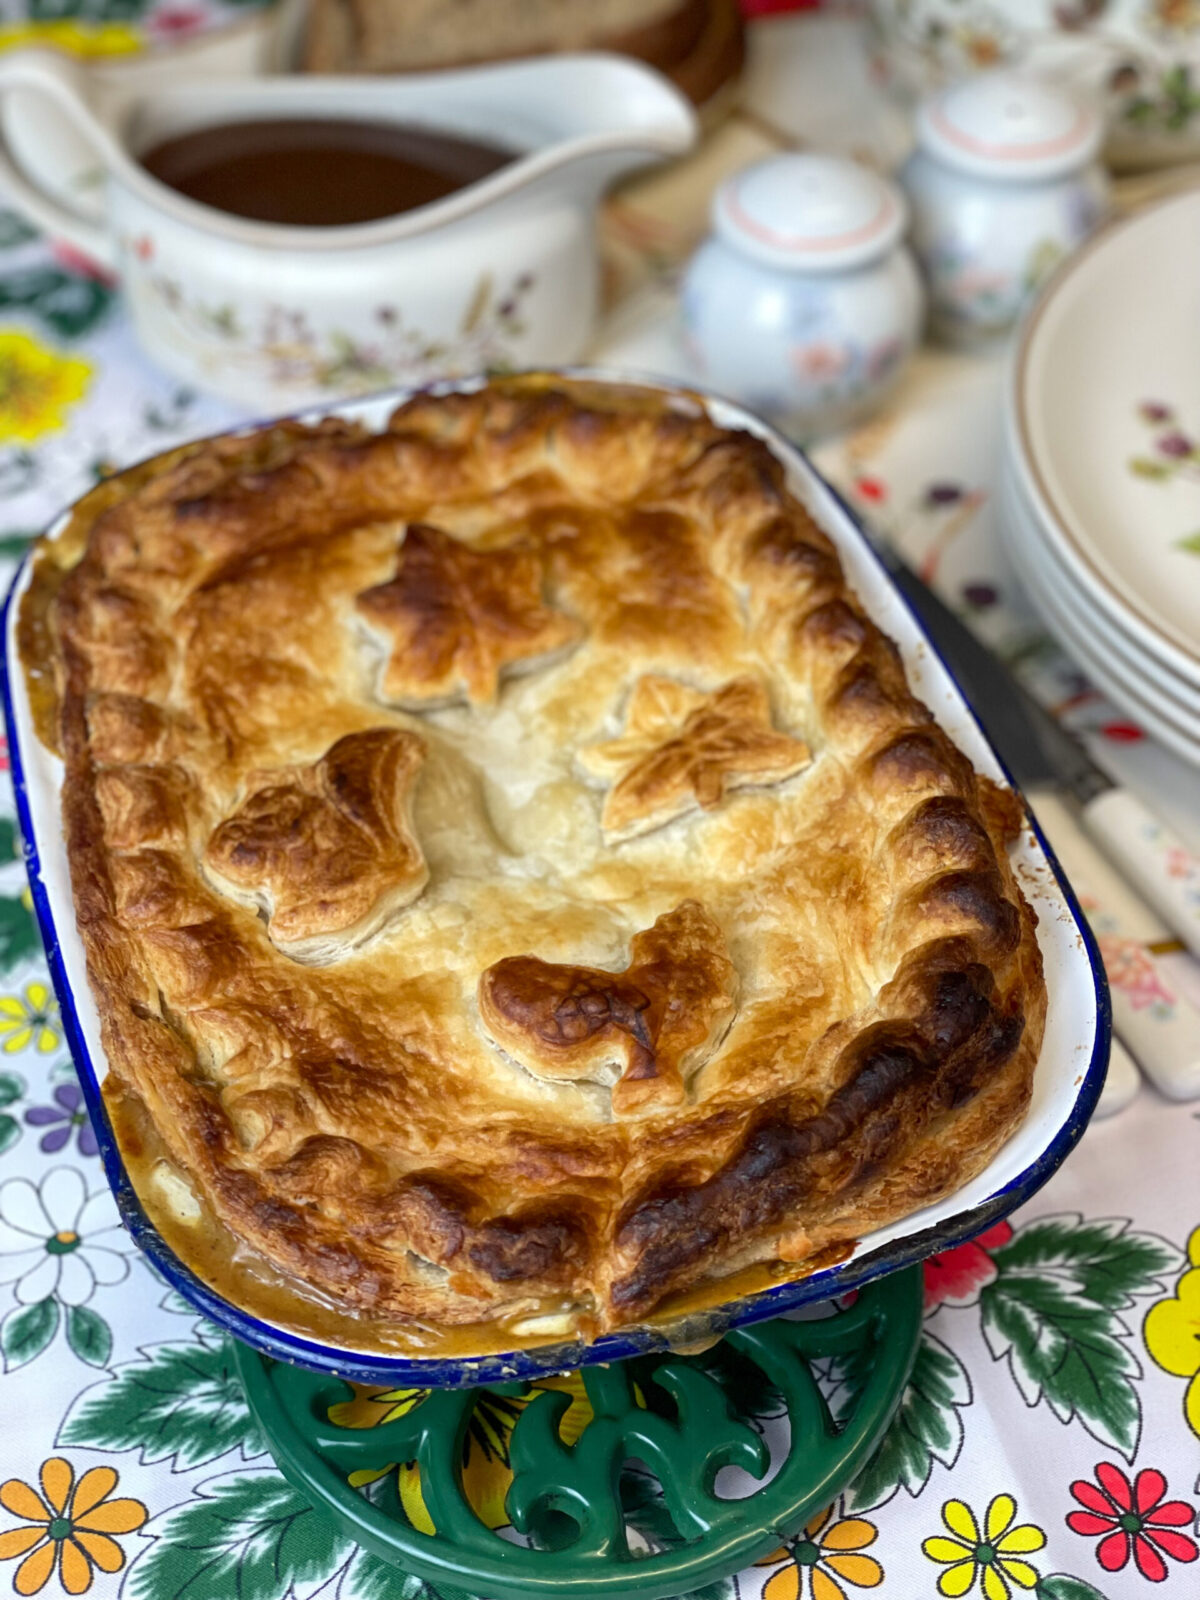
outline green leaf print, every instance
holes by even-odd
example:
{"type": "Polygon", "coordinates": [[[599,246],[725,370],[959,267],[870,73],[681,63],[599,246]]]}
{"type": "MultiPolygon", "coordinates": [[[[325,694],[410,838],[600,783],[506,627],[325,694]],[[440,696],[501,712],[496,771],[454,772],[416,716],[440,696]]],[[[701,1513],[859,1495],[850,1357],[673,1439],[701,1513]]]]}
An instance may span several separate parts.
{"type": "Polygon", "coordinates": [[[140,1461],[146,1465],[169,1459],[173,1471],[205,1465],[239,1447],[247,1458],[263,1450],[221,1335],[201,1335],[195,1341],[157,1344],[143,1352],[146,1359],[117,1367],[113,1379],[86,1391],[76,1400],[61,1429],[58,1443],[112,1451],[140,1449],[140,1461]]]}
{"type": "MultiPolygon", "coordinates": [[[[902,1487],[913,1496],[918,1495],[930,1477],[935,1460],[952,1467],[961,1449],[964,1431],[959,1409],[972,1403],[972,1391],[968,1373],[952,1350],[927,1331],[922,1336],[913,1370],[897,1412],[877,1449],[847,1494],[847,1506],[856,1512],[884,1504],[902,1487]]],[[[864,1370],[848,1371],[844,1366],[839,1372],[843,1385],[833,1397],[834,1416],[840,1418],[855,1402],[868,1373],[864,1370]]]]}
{"type": "Polygon", "coordinates": [[[37,237],[36,230],[30,226],[18,212],[8,209],[0,209],[0,250],[11,249],[31,241],[37,237]]]}
{"type": "Polygon", "coordinates": [[[1105,1596],[1090,1583],[1070,1575],[1057,1573],[1039,1577],[1033,1591],[1038,1600],[1105,1600],[1105,1596]]]}
{"type": "Polygon", "coordinates": [[[135,1600],[274,1600],[305,1600],[326,1584],[351,1552],[351,1543],[332,1519],[317,1511],[273,1469],[226,1475],[196,1486],[190,1500],[154,1519],[142,1532],[151,1534],[156,1542],[132,1566],[123,1593],[135,1600]]]}
{"type": "Polygon", "coordinates": [[[35,918],[20,899],[0,899],[0,972],[7,972],[25,957],[41,952],[42,946],[35,918]]]}
{"type": "Polygon", "coordinates": [[[66,1318],[66,1333],[69,1346],[78,1358],[92,1366],[105,1367],[111,1355],[113,1339],[110,1327],[103,1317],[86,1305],[68,1307],[66,1318]]]}
{"type": "Polygon", "coordinates": [[[1161,1292],[1166,1282],[1186,1266],[1182,1251],[1168,1241],[1154,1235],[1129,1231],[1127,1219],[1084,1220],[1077,1215],[1041,1218],[1017,1230],[1009,1241],[990,1252],[1000,1277],[1031,1273],[1053,1278],[1095,1304],[1114,1310],[1132,1309],[1135,1296],[1161,1292]]]}
{"type": "Polygon", "coordinates": [[[0,1352],[3,1356],[4,1370],[10,1372],[30,1362],[42,1353],[52,1341],[59,1323],[59,1306],[55,1297],[51,1296],[32,1305],[16,1307],[6,1315],[0,1327],[0,1352]]]}
{"type": "Polygon", "coordinates": [[[1196,531],[1176,541],[1176,548],[1188,554],[1200,556],[1200,531],[1196,531]]]}
{"type": "Polygon", "coordinates": [[[1124,1342],[1131,1330],[1117,1313],[1134,1305],[1134,1295],[1160,1292],[1163,1278],[1181,1266],[1182,1254],[1164,1239],[1129,1230],[1126,1219],[1083,1222],[1078,1216],[1044,1218],[1027,1225],[991,1254],[999,1275],[980,1292],[982,1328],[993,1357],[1006,1360],[1027,1405],[1034,1406],[1044,1400],[1061,1422],[1078,1418],[1094,1437],[1133,1459],[1141,1426],[1140,1400],[1131,1380],[1142,1373],[1138,1360],[1124,1342]]]}
{"type": "Polygon", "coordinates": [[[74,274],[57,267],[37,266],[0,278],[0,310],[19,309],[32,315],[54,334],[66,338],[77,338],[90,331],[108,311],[116,292],[113,288],[92,278],[74,274]]]}
{"type": "MultiPolygon", "coordinates": [[[[0,1072],[0,1108],[9,1106],[21,1099],[25,1092],[25,1082],[18,1075],[7,1072],[0,1072]]],[[[2,1155],[16,1143],[21,1133],[21,1125],[15,1117],[5,1112],[0,1111],[0,1155],[2,1155]]]]}
{"type": "Polygon", "coordinates": [[[462,1591],[444,1586],[434,1587],[415,1575],[403,1573],[397,1568],[360,1550],[348,1564],[337,1592],[339,1600],[396,1600],[472,1600],[462,1591]]]}
{"type": "Polygon", "coordinates": [[[18,559],[23,556],[30,542],[36,535],[35,531],[31,530],[0,536],[0,558],[7,559],[18,559]]]}

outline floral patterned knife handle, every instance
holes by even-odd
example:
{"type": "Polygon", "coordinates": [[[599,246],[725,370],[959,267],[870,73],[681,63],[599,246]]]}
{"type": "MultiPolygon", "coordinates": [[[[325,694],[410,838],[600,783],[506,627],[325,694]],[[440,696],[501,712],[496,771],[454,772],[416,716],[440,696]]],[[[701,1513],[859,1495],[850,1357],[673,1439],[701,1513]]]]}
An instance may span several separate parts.
{"type": "Polygon", "coordinates": [[[1148,946],[1169,937],[1157,915],[1140,901],[1082,830],[1068,806],[1051,791],[1035,791],[1028,796],[1074,888],[1098,941],[1110,987],[1115,1033],[1133,1055],[1146,1078],[1162,1093],[1175,1101],[1200,1098],[1200,1013],[1179,993],[1163,961],[1148,946]]]}
{"type": "Polygon", "coordinates": [[[1194,955],[1200,958],[1200,862],[1172,831],[1127,790],[1117,787],[1102,793],[1083,806],[1083,820],[1089,832],[1105,848],[1120,871],[1194,955]]]}

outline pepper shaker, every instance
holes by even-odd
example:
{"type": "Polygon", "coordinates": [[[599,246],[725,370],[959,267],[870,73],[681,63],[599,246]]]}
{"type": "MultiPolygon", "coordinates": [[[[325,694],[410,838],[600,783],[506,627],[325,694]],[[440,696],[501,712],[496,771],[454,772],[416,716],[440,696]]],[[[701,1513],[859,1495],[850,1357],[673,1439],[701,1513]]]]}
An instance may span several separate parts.
{"type": "Polygon", "coordinates": [[[1008,331],[1048,273],[1094,229],[1108,210],[1108,184],[1098,156],[1103,134],[1102,118],[1094,107],[1061,87],[1029,75],[1004,71],[981,74],[932,95],[921,104],[916,121],[917,148],[900,175],[912,208],[912,240],[927,282],[932,332],[954,344],[978,343],[1008,331]]]}
{"type": "Polygon", "coordinates": [[[922,296],[914,262],[901,241],[907,221],[905,198],[895,185],[848,159],[802,152],[769,158],[734,175],[717,189],[712,206],[713,233],[692,258],[685,272],[681,303],[684,346],[693,369],[702,381],[772,418],[782,429],[802,439],[841,428],[878,404],[892,388],[920,333],[922,296]]]}

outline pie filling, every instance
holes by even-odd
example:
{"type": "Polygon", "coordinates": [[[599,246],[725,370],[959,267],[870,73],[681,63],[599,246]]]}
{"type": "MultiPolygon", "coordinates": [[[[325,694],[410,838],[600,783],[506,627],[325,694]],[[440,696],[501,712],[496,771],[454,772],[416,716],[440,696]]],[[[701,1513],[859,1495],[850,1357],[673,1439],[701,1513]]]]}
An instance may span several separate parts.
{"type": "Polygon", "coordinates": [[[66,531],[40,546],[18,629],[41,733],[64,757],[63,815],[75,900],[109,1066],[105,1087],[120,1142],[145,1201],[201,1259],[217,1234],[252,1276],[291,1287],[286,1320],[354,1343],[355,1330],[453,1329],[487,1347],[487,1328],[589,1337],[757,1273],[802,1272],[833,1248],[945,1196],[983,1168],[1025,1114],[1047,1004],[1033,917],[1007,860],[1023,816],[1015,796],[978,775],[909,689],[899,655],[848,588],[836,554],[761,439],[717,426],[697,403],[651,391],[544,376],[408,401],[378,434],[350,422],[288,423],[186,446],[112,479],[80,503],[66,531]]]}

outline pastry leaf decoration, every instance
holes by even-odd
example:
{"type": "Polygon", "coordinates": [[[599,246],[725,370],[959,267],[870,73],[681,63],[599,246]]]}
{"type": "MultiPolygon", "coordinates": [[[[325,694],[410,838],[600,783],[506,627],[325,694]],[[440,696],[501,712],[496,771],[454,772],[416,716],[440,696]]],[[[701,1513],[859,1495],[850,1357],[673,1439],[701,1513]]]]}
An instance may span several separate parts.
{"type": "Polygon", "coordinates": [[[475,704],[495,701],[502,675],[540,664],[577,642],[582,630],[575,620],[543,603],[543,565],[534,551],[519,546],[477,551],[435,527],[419,523],[409,525],[392,580],[358,594],[356,607],[371,626],[388,637],[391,655],[383,670],[380,691],[388,701],[419,710],[463,699],[475,704]]]}
{"type": "Polygon", "coordinates": [[[685,1078],[706,1060],[724,1037],[734,1013],[737,979],[719,926],[699,903],[687,900],[631,939],[629,965],[621,972],[548,962],[531,955],[504,958],[484,971],[479,984],[479,1003],[484,1025],[498,1046],[534,1075],[557,1080],[598,1080],[612,1083],[612,1108],[617,1116],[638,1115],[683,1103],[685,1078]]]}
{"type": "Polygon", "coordinates": [[[279,949],[298,960],[326,962],[374,933],[390,915],[420,895],[429,872],[407,816],[411,793],[426,752],[423,739],[408,730],[384,728],[347,735],[335,743],[318,762],[249,773],[246,796],[234,814],[214,830],[205,855],[209,874],[222,886],[268,912],[267,933],[279,949]]]}
{"type": "Polygon", "coordinates": [[[780,783],[811,764],[811,752],[804,742],[774,730],[766,688],[753,677],[740,677],[709,694],[666,677],[649,674],[638,679],[629,704],[624,735],[583,749],[580,761],[591,774],[612,780],[601,818],[604,831],[609,839],[626,839],[656,829],[695,808],[714,810],[732,789],[780,783]]]}

